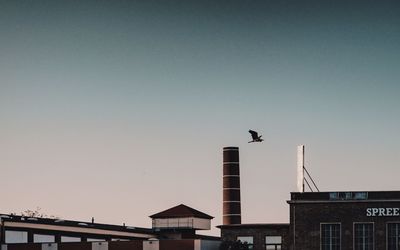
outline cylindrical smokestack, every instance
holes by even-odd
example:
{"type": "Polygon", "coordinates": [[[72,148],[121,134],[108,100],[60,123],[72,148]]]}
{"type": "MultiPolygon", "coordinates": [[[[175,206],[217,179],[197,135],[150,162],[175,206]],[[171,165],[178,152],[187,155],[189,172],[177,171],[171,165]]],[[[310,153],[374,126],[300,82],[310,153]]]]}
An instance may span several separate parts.
{"type": "Polygon", "coordinates": [[[237,224],[241,224],[241,214],[240,191],[240,182],[239,159],[239,147],[224,147],[223,150],[223,225],[237,224]]]}

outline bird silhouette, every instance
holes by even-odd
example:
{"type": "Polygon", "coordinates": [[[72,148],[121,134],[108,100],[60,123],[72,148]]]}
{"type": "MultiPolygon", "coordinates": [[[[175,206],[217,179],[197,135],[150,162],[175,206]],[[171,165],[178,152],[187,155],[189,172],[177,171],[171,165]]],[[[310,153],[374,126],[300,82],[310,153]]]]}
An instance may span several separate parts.
{"type": "Polygon", "coordinates": [[[257,142],[261,142],[265,140],[261,139],[262,135],[259,136],[257,132],[252,130],[247,131],[251,134],[252,139],[253,140],[248,142],[248,143],[257,142]]]}

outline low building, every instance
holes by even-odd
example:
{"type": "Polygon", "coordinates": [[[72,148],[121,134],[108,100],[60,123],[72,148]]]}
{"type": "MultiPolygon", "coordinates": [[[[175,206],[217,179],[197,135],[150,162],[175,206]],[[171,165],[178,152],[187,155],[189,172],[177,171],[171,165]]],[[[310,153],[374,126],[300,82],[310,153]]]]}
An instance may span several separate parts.
{"type": "Polygon", "coordinates": [[[276,224],[263,224],[240,224],[222,225],[217,227],[221,229],[221,237],[222,241],[236,241],[247,242],[250,249],[271,249],[276,250],[285,249],[289,249],[291,241],[289,234],[289,230],[290,226],[288,223],[276,224]]]}
{"type": "Polygon", "coordinates": [[[69,220],[20,216],[9,214],[4,214],[0,215],[0,236],[1,250],[23,250],[27,249],[54,250],[62,249],[67,250],[110,250],[173,250],[177,249],[186,250],[217,250],[220,244],[219,237],[208,236],[196,234],[196,230],[206,230],[210,229],[211,221],[213,217],[182,204],[151,216],[153,223],[152,228],[141,228],[123,225],[114,225],[102,224],[91,222],[73,221],[69,220]]]}

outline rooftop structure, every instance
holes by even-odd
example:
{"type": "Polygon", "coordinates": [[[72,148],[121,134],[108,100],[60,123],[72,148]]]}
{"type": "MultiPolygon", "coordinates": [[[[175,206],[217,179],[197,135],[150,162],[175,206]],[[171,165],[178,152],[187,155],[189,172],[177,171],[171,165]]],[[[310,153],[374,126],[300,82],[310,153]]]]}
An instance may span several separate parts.
{"type": "Polygon", "coordinates": [[[33,250],[55,250],[59,249],[68,250],[88,250],[93,249],[106,250],[110,249],[115,250],[173,250],[178,249],[187,250],[218,249],[219,243],[219,237],[207,236],[195,234],[197,229],[210,229],[210,221],[213,217],[202,212],[182,204],[150,216],[153,220],[153,227],[149,228],[131,227],[133,226],[103,224],[91,222],[67,220],[62,219],[33,217],[8,214],[0,214],[0,236],[1,250],[24,250],[28,249],[33,250]]]}
{"type": "Polygon", "coordinates": [[[152,219],[152,227],[155,232],[162,232],[163,235],[166,235],[170,238],[178,239],[183,238],[195,238],[195,230],[209,230],[211,227],[211,220],[213,217],[209,215],[187,206],[182,204],[179,205],[161,212],[150,216],[152,219]],[[176,232],[180,232],[177,234],[176,232]]]}

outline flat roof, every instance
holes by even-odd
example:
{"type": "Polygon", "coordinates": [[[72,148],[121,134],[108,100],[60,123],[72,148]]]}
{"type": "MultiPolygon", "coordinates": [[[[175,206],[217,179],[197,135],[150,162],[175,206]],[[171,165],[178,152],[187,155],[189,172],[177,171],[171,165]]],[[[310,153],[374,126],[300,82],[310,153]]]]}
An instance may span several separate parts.
{"type": "Polygon", "coordinates": [[[66,220],[59,218],[48,218],[34,217],[24,216],[9,214],[0,214],[1,221],[6,222],[14,222],[45,225],[52,225],[72,227],[98,229],[115,231],[122,232],[142,233],[147,234],[154,234],[153,230],[149,228],[145,228],[130,226],[95,223],[80,221],[66,220]]]}
{"type": "Polygon", "coordinates": [[[400,201],[400,191],[332,191],[328,192],[291,192],[291,200],[287,201],[289,203],[316,202],[366,202],[389,201],[400,201]]]}
{"type": "Polygon", "coordinates": [[[272,228],[276,229],[279,228],[289,228],[290,224],[288,223],[252,223],[247,224],[236,224],[224,225],[220,225],[216,226],[217,228],[224,229],[233,228],[231,229],[238,228],[267,228],[265,229],[272,228]]]}

